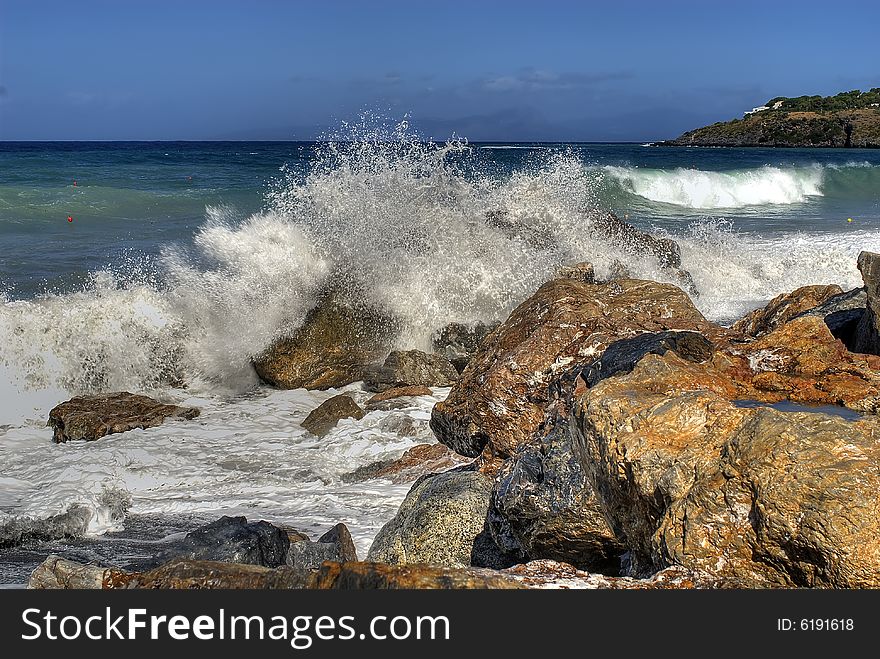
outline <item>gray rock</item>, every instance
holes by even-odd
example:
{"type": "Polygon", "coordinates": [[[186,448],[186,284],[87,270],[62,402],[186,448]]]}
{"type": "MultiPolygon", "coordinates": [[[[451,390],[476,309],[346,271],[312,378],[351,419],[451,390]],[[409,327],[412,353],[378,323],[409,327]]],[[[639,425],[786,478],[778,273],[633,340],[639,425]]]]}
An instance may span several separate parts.
{"type": "Polygon", "coordinates": [[[867,300],[866,309],[856,328],[853,348],[855,352],[875,354],[880,354],[880,254],[864,251],[858,255],[858,267],[862,275],[865,286],[867,300]]]}
{"type": "Polygon", "coordinates": [[[435,352],[444,355],[453,365],[459,374],[461,373],[484,339],[501,324],[497,322],[488,324],[481,322],[471,325],[467,325],[459,323],[451,323],[436,333],[433,339],[433,347],[435,352]]]}
{"type": "Polygon", "coordinates": [[[867,304],[867,293],[865,288],[858,288],[834,296],[822,304],[797,316],[815,316],[822,317],[832,334],[846,345],[848,349],[855,351],[857,329],[864,314],[867,304]]]}
{"type": "Polygon", "coordinates": [[[392,564],[419,563],[449,567],[495,567],[503,563],[497,547],[486,534],[486,518],[492,492],[492,479],[476,470],[455,469],[442,473],[425,476],[416,481],[395,516],[378,533],[367,555],[367,560],[392,564]]]}
{"type": "Polygon", "coordinates": [[[342,394],[328,399],[308,415],[301,425],[305,429],[318,437],[322,437],[335,427],[340,419],[349,418],[362,419],[366,414],[350,396],[342,394]]]}
{"type": "Polygon", "coordinates": [[[290,542],[286,532],[265,521],[248,523],[246,517],[234,517],[224,516],[218,520],[198,528],[190,533],[157,556],[156,561],[157,565],[175,558],[241,563],[271,567],[277,567],[285,564],[290,542]]]}
{"type": "Polygon", "coordinates": [[[671,350],[688,361],[701,364],[711,358],[714,347],[711,341],[698,332],[688,331],[662,331],[664,332],[643,333],[631,338],[619,340],[609,345],[601,357],[579,371],[580,375],[589,386],[593,386],[603,379],[619,373],[629,373],[646,354],[662,355],[671,350]]]}
{"type": "Polygon", "coordinates": [[[621,556],[627,550],[616,538],[604,516],[597,498],[582,468],[573,454],[569,437],[564,425],[555,426],[535,443],[521,447],[517,454],[507,463],[495,482],[492,505],[488,517],[489,526],[496,543],[502,550],[520,558],[519,562],[540,559],[550,559],[567,563],[588,571],[614,576],[620,574],[621,556]]]}
{"type": "Polygon", "coordinates": [[[458,379],[458,373],[453,365],[443,355],[426,353],[416,350],[391,352],[382,365],[374,364],[366,368],[364,374],[365,387],[370,391],[379,392],[398,387],[421,385],[442,387],[449,386],[458,379]]]}
{"type": "Polygon", "coordinates": [[[292,544],[288,552],[286,561],[289,566],[301,569],[318,569],[324,561],[346,562],[358,560],[356,549],[349,531],[345,525],[340,522],[315,542],[305,540],[292,544]]]}

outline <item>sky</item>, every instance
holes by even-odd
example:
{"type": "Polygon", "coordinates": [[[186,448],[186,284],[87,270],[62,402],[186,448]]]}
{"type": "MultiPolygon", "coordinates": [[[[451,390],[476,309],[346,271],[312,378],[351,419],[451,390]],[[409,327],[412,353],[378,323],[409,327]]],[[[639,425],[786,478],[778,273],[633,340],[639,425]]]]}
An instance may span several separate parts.
{"type": "Polygon", "coordinates": [[[880,86],[880,58],[877,54],[880,2],[694,1],[603,0],[599,2],[548,0],[323,1],[269,0],[0,0],[0,140],[305,140],[333,133],[342,122],[354,122],[364,112],[408,119],[425,138],[446,139],[453,134],[475,141],[644,141],[671,138],[700,125],[731,119],[775,96],[832,93],[880,86]]]}

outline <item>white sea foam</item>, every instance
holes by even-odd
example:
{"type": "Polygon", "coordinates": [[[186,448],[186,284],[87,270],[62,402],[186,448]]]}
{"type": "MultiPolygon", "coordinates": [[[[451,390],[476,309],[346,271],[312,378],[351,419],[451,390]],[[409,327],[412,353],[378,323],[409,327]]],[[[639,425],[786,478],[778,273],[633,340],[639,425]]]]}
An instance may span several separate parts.
{"type": "Polygon", "coordinates": [[[823,168],[818,166],[796,168],[768,167],[728,172],[722,172],[683,168],[664,170],[629,167],[608,166],[603,169],[627,190],[637,195],[653,201],[695,209],[727,209],[774,204],[792,204],[804,202],[811,197],[822,196],[823,168]]]}

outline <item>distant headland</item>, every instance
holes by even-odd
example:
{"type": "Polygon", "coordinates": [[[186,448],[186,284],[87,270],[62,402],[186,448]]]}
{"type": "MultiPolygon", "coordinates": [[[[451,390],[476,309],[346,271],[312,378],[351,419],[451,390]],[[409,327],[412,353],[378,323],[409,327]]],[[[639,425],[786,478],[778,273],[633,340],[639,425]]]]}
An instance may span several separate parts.
{"type": "Polygon", "coordinates": [[[855,90],[826,97],[817,96],[777,97],[744,113],[742,118],[710,125],[686,132],[678,138],[658,143],[665,146],[739,146],[880,148],[880,88],[873,88],[866,92],[855,90]]]}

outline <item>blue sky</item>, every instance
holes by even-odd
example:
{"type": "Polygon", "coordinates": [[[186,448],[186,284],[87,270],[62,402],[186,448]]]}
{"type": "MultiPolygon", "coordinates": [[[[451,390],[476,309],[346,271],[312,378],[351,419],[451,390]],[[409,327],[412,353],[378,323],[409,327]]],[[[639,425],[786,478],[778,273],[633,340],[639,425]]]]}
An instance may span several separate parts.
{"type": "Polygon", "coordinates": [[[641,141],[672,137],[698,125],[729,119],[775,95],[826,94],[880,86],[880,57],[877,53],[880,2],[724,2],[604,0],[600,2],[448,0],[442,2],[226,0],[70,0],[64,1],[0,0],[0,139],[308,139],[366,110],[393,116],[409,113],[414,126],[427,137],[446,138],[453,132],[473,140],[641,141]]]}

